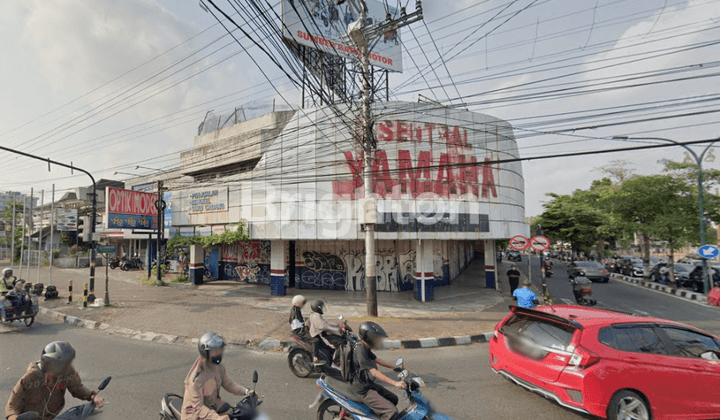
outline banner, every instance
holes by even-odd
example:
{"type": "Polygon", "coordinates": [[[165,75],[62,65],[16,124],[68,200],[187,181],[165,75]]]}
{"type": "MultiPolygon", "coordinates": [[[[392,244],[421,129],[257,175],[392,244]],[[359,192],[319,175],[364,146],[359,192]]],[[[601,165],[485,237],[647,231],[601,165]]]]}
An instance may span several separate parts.
{"type": "Polygon", "coordinates": [[[55,210],[55,220],[58,231],[77,231],[78,209],[71,209],[59,208],[55,210]]]}
{"type": "Polygon", "coordinates": [[[111,187],[106,187],[106,228],[111,229],[157,229],[157,210],[154,203],[157,199],[157,194],[145,192],[122,189],[111,187]]]}
{"type": "MultiPolygon", "coordinates": [[[[354,16],[353,11],[348,2],[337,6],[336,0],[314,0],[310,1],[282,0],[282,7],[284,30],[284,37],[291,39],[301,45],[347,58],[359,58],[360,53],[349,39],[348,34],[348,25],[357,20],[359,16],[354,16]]],[[[369,57],[371,65],[397,72],[402,72],[402,49],[399,32],[395,30],[388,33],[381,37],[370,53],[369,57]]],[[[398,9],[376,0],[367,0],[368,24],[378,24],[386,21],[388,12],[394,20],[399,14],[398,9]]]]}

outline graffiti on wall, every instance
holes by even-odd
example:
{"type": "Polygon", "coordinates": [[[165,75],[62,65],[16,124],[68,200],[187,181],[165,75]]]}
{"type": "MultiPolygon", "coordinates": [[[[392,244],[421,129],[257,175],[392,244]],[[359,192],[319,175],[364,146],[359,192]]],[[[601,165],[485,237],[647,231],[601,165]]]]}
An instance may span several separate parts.
{"type": "Polygon", "coordinates": [[[270,284],[270,241],[245,241],[232,244],[223,245],[222,252],[222,261],[224,278],[251,283],[270,284]]]}
{"type": "Polygon", "coordinates": [[[345,265],[343,259],[329,253],[324,253],[312,251],[303,252],[303,256],[306,267],[314,271],[345,271],[345,265]]]}

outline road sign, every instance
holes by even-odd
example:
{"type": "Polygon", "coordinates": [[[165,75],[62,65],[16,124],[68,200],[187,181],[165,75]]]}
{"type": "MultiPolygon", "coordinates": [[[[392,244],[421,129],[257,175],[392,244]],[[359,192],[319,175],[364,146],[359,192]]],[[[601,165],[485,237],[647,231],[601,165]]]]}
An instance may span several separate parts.
{"type": "Polygon", "coordinates": [[[512,237],[509,242],[509,246],[513,249],[517,251],[522,251],[524,250],[528,247],[529,243],[529,239],[521,235],[517,235],[513,237],[512,237]]]}
{"type": "Polygon", "coordinates": [[[538,235],[530,239],[530,247],[537,252],[541,252],[550,249],[550,241],[547,237],[538,235]]]}
{"type": "Polygon", "coordinates": [[[96,249],[98,253],[115,253],[116,251],[116,245],[112,244],[113,245],[97,245],[96,249]]]}
{"type": "Polygon", "coordinates": [[[702,245],[698,250],[699,256],[705,259],[712,259],[718,257],[719,254],[720,256],[720,250],[717,246],[711,245],[702,245]]]}

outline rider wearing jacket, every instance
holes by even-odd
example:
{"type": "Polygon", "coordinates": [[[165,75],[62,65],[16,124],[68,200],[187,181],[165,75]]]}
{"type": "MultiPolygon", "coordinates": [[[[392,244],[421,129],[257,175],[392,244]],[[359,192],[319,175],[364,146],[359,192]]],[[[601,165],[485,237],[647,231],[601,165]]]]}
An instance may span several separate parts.
{"type": "Polygon", "coordinates": [[[90,390],[83,386],[81,379],[72,366],[72,362],[75,357],[75,351],[69,343],[62,341],[57,341],[49,344],[43,349],[41,360],[30,364],[26,372],[13,389],[5,408],[5,417],[9,420],[15,420],[18,415],[28,412],[37,412],[42,420],[52,420],[58,415],[65,405],[65,391],[67,390],[77,399],[91,401],[100,409],[104,404],[103,399],[90,390]]]}
{"type": "Polygon", "coordinates": [[[363,402],[369,407],[383,420],[390,420],[395,418],[398,413],[397,405],[399,401],[398,396],[375,382],[377,380],[402,389],[407,387],[406,383],[393,380],[378,370],[378,365],[393,369],[395,366],[377,357],[372,350],[380,348],[383,341],[387,337],[387,333],[377,324],[373,322],[363,322],[358,329],[361,340],[354,346],[353,353],[354,375],[350,382],[354,391],[363,398],[363,402]]]}
{"type": "Polygon", "coordinates": [[[313,346],[315,362],[319,364],[325,363],[318,360],[320,356],[319,351],[322,348],[328,349],[328,353],[332,354],[334,350],[330,347],[336,348],[342,345],[343,340],[341,336],[343,332],[343,328],[337,324],[327,322],[323,317],[326,307],[325,303],[321,300],[316,300],[310,305],[313,312],[308,318],[310,336],[316,340],[313,346]]]}
{"type": "Polygon", "coordinates": [[[185,379],[185,389],[180,420],[230,420],[228,415],[219,414],[215,411],[224,404],[219,395],[221,387],[230,393],[239,396],[249,395],[252,391],[236,383],[229,378],[224,365],[221,364],[226,343],[223,336],[209,331],[201,337],[198,344],[199,356],[185,379]]]}
{"type": "Polygon", "coordinates": [[[300,295],[296,295],[292,300],[292,307],[290,313],[289,323],[291,324],[291,329],[293,333],[301,337],[306,335],[306,329],[305,320],[302,314],[302,309],[308,301],[304,296],[300,295]]]}
{"type": "MultiPolygon", "coordinates": [[[[14,288],[7,293],[4,297],[0,298],[0,316],[2,320],[8,319],[6,308],[10,307],[14,307],[14,314],[19,315],[25,310],[30,310],[32,303],[27,293],[24,289],[25,284],[25,280],[20,279],[15,282],[14,288]]],[[[12,313],[10,317],[12,319],[12,313]]]]}
{"type": "Polygon", "coordinates": [[[16,278],[13,274],[13,270],[8,267],[2,270],[2,277],[0,280],[0,291],[7,291],[12,290],[15,284],[16,278]]]}

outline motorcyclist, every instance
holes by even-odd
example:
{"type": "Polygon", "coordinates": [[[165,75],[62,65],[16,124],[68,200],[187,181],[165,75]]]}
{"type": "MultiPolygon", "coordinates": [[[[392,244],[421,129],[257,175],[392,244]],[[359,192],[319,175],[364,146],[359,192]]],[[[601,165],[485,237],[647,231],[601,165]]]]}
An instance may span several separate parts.
{"type": "Polygon", "coordinates": [[[369,407],[383,420],[390,420],[395,418],[398,413],[397,405],[399,401],[398,396],[376,383],[376,379],[387,384],[403,389],[408,386],[405,382],[393,380],[378,370],[378,365],[388,368],[395,368],[395,366],[377,357],[372,350],[381,348],[382,342],[388,337],[386,332],[377,324],[373,322],[363,322],[359,328],[359,336],[361,340],[354,346],[353,351],[354,376],[351,380],[351,385],[354,391],[363,398],[363,402],[369,407]]]}
{"type": "Polygon", "coordinates": [[[25,284],[25,280],[20,279],[15,282],[15,287],[4,296],[0,298],[0,315],[4,321],[8,318],[6,311],[8,307],[14,307],[14,314],[19,315],[25,310],[30,309],[32,303],[28,294],[24,289],[25,284]]]}
{"type": "Polygon", "coordinates": [[[225,366],[221,364],[226,342],[222,335],[212,332],[208,332],[201,337],[198,343],[198,350],[200,355],[196,360],[185,380],[185,390],[181,413],[181,420],[229,420],[229,416],[215,411],[225,403],[219,397],[220,388],[223,388],[230,393],[242,397],[252,394],[253,391],[246,388],[231,380],[226,371],[225,366]]]}
{"type": "Polygon", "coordinates": [[[13,274],[13,269],[8,267],[2,270],[2,277],[0,280],[0,290],[4,291],[8,291],[13,289],[16,278],[13,274]]]}
{"type": "Polygon", "coordinates": [[[291,324],[291,329],[293,333],[300,337],[307,335],[307,332],[305,324],[305,320],[302,314],[302,308],[307,304],[307,300],[304,296],[300,295],[295,295],[292,300],[292,307],[290,313],[289,323],[291,324]]]}
{"type": "Polygon", "coordinates": [[[30,412],[37,412],[42,420],[52,420],[58,415],[65,405],[65,391],[69,390],[73,397],[86,401],[92,401],[98,409],[104,406],[104,400],[93,391],[83,386],[81,379],[72,366],[75,355],[75,351],[69,343],[64,341],[56,341],[47,345],[43,350],[40,361],[31,363],[26,372],[13,389],[5,408],[5,417],[9,420],[15,420],[19,414],[30,412]]]}
{"type": "Polygon", "coordinates": [[[308,318],[310,336],[317,340],[313,343],[314,361],[315,365],[322,365],[326,363],[320,359],[321,355],[319,351],[325,347],[329,354],[333,354],[335,349],[342,345],[343,340],[341,336],[343,332],[343,327],[335,323],[327,322],[323,317],[326,307],[325,303],[321,300],[316,300],[311,303],[311,308],[313,312],[308,318]]]}

